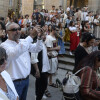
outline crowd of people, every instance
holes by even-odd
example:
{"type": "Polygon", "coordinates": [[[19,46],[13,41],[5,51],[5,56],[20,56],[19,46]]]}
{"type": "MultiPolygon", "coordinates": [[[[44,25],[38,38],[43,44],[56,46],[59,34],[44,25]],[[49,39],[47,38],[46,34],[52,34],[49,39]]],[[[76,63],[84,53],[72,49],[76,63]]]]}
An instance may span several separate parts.
{"type": "Polygon", "coordinates": [[[62,57],[63,57],[66,52],[65,50],[64,43],[69,42],[70,42],[70,53],[68,54],[72,55],[75,54],[75,65],[74,72],[85,66],[89,66],[85,70],[79,75],[83,83],[85,75],[89,76],[90,80],[89,79],[89,83],[91,79],[94,83],[91,83],[91,85],[92,90],[89,88],[90,84],[86,82],[88,84],[82,84],[81,88],[81,92],[82,96],[84,96],[84,100],[95,100],[93,99],[99,100],[99,96],[98,98],[95,93],[97,93],[97,95],[100,95],[100,93],[96,91],[93,90],[97,87],[93,87],[92,85],[97,81],[94,77],[96,77],[95,71],[99,68],[100,64],[100,56],[99,58],[100,51],[98,51],[98,46],[100,42],[99,40],[100,36],[100,14],[88,10],[88,7],[81,8],[67,7],[66,11],[63,10],[61,5],[57,10],[53,4],[52,8],[53,9],[49,11],[46,9],[42,9],[41,11],[38,9],[34,10],[34,11],[32,15],[33,16],[25,15],[25,17],[21,16],[19,18],[13,17],[14,18],[7,17],[5,21],[4,18],[0,17],[0,94],[6,98],[10,100],[26,100],[29,83],[29,79],[30,71],[32,75],[36,77],[35,88],[35,90],[36,100],[42,100],[42,98],[44,94],[48,97],[52,97],[47,87],[48,85],[57,88],[57,84],[53,83],[52,80],[53,75],[55,74],[58,68],[58,55],[62,57]],[[85,61],[81,62],[85,57],[89,57],[85,61]],[[94,74],[93,79],[90,77],[92,72],[94,74]],[[91,59],[90,57],[94,58],[96,59],[91,59]],[[83,95],[87,95],[87,97],[86,97],[83,95]],[[91,62],[86,62],[86,61],[90,61],[91,62]],[[88,70],[88,73],[85,72],[88,70]],[[89,63],[92,62],[94,63],[89,63]],[[86,89],[88,90],[83,90],[86,89]]]}

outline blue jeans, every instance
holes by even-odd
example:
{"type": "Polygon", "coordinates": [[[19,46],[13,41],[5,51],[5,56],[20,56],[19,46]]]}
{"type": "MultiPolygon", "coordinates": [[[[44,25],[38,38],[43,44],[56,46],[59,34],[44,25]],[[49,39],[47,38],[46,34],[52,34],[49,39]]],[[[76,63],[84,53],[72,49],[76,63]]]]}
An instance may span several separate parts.
{"type": "Polygon", "coordinates": [[[14,82],[15,87],[17,92],[19,96],[19,100],[26,100],[27,94],[29,83],[29,77],[28,79],[14,82]]]}

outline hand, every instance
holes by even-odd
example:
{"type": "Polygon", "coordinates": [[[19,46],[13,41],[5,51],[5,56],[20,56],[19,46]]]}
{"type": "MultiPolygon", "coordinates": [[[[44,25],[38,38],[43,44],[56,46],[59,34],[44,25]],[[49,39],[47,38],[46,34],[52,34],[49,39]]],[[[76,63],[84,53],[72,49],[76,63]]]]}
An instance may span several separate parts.
{"type": "Polygon", "coordinates": [[[57,46],[56,49],[58,52],[60,50],[60,46],[57,46]]]}
{"type": "Polygon", "coordinates": [[[40,37],[41,38],[45,32],[43,28],[41,28],[39,32],[38,30],[38,37],[40,37]]]}
{"type": "Polygon", "coordinates": [[[33,29],[30,30],[30,36],[33,38],[37,36],[39,34],[40,36],[41,30],[40,25],[35,26],[33,29]]]}
{"type": "Polygon", "coordinates": [[[39,70],[36,70],[35,77],[38,78],[40,77],[40,73],[39,70]]]}
{"type": "Polygon", "coordinates": [[[19,100],[18,96],[17,99],[18,100],[19,100]]]}

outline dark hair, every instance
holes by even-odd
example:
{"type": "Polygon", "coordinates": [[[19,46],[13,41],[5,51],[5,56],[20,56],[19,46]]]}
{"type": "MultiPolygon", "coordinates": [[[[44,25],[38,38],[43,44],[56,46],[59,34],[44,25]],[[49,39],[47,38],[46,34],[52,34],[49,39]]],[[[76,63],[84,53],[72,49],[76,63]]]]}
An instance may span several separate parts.
{"type": "Polygon", "coordinates": [[[45,18],[45,22],[48,17],[48,21],[50,21],[50,19],[47,15],[45,18]]]}
{"type": "Polygon", "coordinates": [[[5,30],[5,26],[1,21],[0,23],[1,27],[4,31],[5,30]]]}
{"type": "Polygon", "coordinates": [[[93,12],[89,11],[88,14],[92,13],[93,12]]]}
{"type": "Polygon", "coordinates": [[[54,25],[52,26],[51,27],[51,31],[57,30],[55,29],[58,28],[54,25]]]}
{"type": "Polygon", "coordinates": [[[94,17],[94,19],[98,19],[96,18],[97,16],[97,14],[95,14],[94,17]]]}
{"type": "Polygon", "coordinates": [[[63,23],[59,22],[58,27],[59,29],[62,28],[62,24],[63,23]]]}
{"type": "Polygon", "coordinates": [[[53,4],[52,7],[55,7],[53,4]]]}
{"type": "Polygon", "coordinates": [[[78,66],[78,70],[83,67],[88,66],[93,68],[94,69],[95,69],[96,61],[100,61],[100,51],[95,51],[91,53],[87,56],[80,62],[78,66]]]}
{"type": "Polygon", "coordinates": [[[28,13],[27,15],[26,13],[25,18],[28,16],[29,17],[28,13]]]}
{"type": "Polygon", "coordinates": [[[4,21],[4,17],[0,17],[0,20],[4,21]]]}
{"type": "Polygon", "coordinates": [[[85,42],[88,43],[91,39],[95,39],[95,37],[92,33],[86,32],[82,34],[81,42],[85,42]]]}
{"type": "Polygon", "coordinates": [[[76,8],[76,12],[80,11],[79,10],[79,8],[76,8]]]}
{"type": "Polygon", "coordinates": [[[0,47],[0,59],[2,59],[2,57],[8,58],[7,57],[6,50],[4,48],[0,47]]]}
{"type": "Polygon", "coordinates": [[[69,26],[72,26],[74,22],[72,21],[71,20],[69,26]]]}

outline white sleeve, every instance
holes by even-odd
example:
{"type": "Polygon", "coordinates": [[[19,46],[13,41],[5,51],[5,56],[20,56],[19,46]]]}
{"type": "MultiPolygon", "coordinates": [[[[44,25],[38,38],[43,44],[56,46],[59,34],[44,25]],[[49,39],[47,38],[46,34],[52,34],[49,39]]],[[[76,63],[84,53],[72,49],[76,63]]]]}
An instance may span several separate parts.
{"type": "Polygon", "coordinates": [[[34,64],[38,62],[37,55],[38,57],[38,53],[31,53],[31,63],[34,64]]]}
{"type": "Polygon", "coordinates": [[[71,27],[68,28],[70,29],[68,30],[73,31],[73,28],[71,27]]]}
{"type": "Polygon", "coordinates": [[[97,19],[94,19],[94,23],[97,23],[98,22],[97,19]]]}
{"type": "Polygon", "coordinates": [[[33,42],[33,38],[32,40],[31,36],[29,36],[25,38],[25,42],[26,40],[29,44],[33,42]]]}
{"type": "Polygon", "coordinates": [[[47,37],[45,41],[46,47],[52,47],[52,43],[51,39],[47,37]]]}
{"type": "Polygon", "coordinates": [[[85,21],[89,21],[89,18],[87,17],[86,16],[85,21]]]}
{"type": "Polygon", "coordinates": [[[43,41],[41,40],[37,40],[37,42],[32,44],[32,42],[29,47],[29,52],[33,53],[37,53],[41,51],[43,48],[43,41]]]}
{"type": "Polygon", "coordinates": [[[24,41],[19,43],[14,47],[12,47],[8,45],[2,43],[1,46],[2,47],[5,49],[7,54],[9,58],[9,60],[16,59],[22,54],[27,51],[28,51],[29,47],[29,45],[27,41],[24,41]]]}

